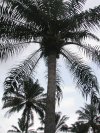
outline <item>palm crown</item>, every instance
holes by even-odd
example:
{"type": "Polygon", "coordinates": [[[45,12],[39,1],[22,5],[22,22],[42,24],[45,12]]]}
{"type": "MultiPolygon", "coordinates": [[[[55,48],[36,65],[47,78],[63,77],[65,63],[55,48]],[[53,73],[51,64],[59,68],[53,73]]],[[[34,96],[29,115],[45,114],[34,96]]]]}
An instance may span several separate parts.
{"type": "Polygon", "coordinates": [[[57,58],[61,54],[66,60],[69,64],[72,72],[77,79],[78,84],[81,88],[85,88],[82,91],[86,93],[90,90],[91,86],[95,88],[97,91],[97,82],[95,77],[91,72],[90,68],[85,64],[84,64],[80,58],[79,58],[73,53],[67,49],[68,45],[76,45],[80,48],[81,48],[86,52],[87,56],[91,56],[91,57],[95,62],[99,63],[99,53],[98,49],[94,48],[89,45],[84,45],[82,41],[84,39],[88,37],[90,37],[98,41],[99,41],[99,38],[94,35],[95,34],[90,33],[89,29],[96,25],[96,26],[99,25],[100,15],[99,17],[100,6],[97,7],[88,11],[81,12],[82,7],[85,2],[85,0],[79,0],[63,2],[62,0],[47,1],[43,0],[39,1],[35,1],[31,0],[27,1],[13,0],[15,1],[9,0],[8,1],[6,6],[1,6],[1,17],[0,21],[1,27],[1,40],[6,37],[6,41],[5,41],[0,45],[2,46],[0,50],[1,58],[1,59],[8,56],[13,54],[15,51],[17,52],[22,48],[31,42],[35,42],[40,44],[40,49],[33,53],[28,59],[24,61],[22,65],[19,66],[19,68],[13,69],[11,72],[11,77],[14,77],[14,80],[19,78],[21,74],[21,76],[23,76],[30,75],[32,71],[36,66],[38,62],[41,57],[47,57],[51,54],[55,53],[57,58]],[[18,73],[19,69],[22,69],[18,73]],[[65,48],[64,46],[66,46],[66,49],[65,48]]]}
{"type": "Polygon", "coordinates": [[[98,115],[98,113],[97,109],[94,105],[90,104],[86,104],[84,108],[81,108],[81,110],[78,110],[76,113],[80,114],[79,115],[78,119],[83,121],[89,126],[87,127],[92,127],[94,132],[95,132],[95,131],[97,128],[96,124],[95,119],[98,115]]]}
{"type": "MultiPolygon", "coordinates": [[[[82,42],[85,38],[91,38],[99,41],[99,38],[90,32],[90,29],[96,26],[99,26],[100,18],[100,6],[94,8],[87,11],[82,11],[83,6],[87,0],[69,0],[71,1],[56,0],[5,0],[0,8],[0,14],[1,12],[0,21],[0,32],[1,44],[0,55],[1,59],[7,58],[8,56],[13,54],[16,50],[18,52],[21,48],[25,47],[32,42],[40,44],[40,48],[24,61],[19,67],[12,70],[10,74],[11,79],[11,83],[17,81],[22,77],[29,76],[35,68],[40,58],[44,57],[47,61],[48,67],[48,84],[47,107],[47,116],[52,115],[52,117],[46,119],[53,119],[53,123],[56,121],[52,118],[56,116],[55,115],[54,111],[48,112],[51,108],[55,110],[55,103],[52,101],[55,101],[55,90],[56,86],[55,84],[57,76],[56,73],[56,62],[57,58],[61,55],[66,59],[67,64],[69,64],[71,71],[77,80],[77,84],[81,89],[83,94],[90,94],[92,98],[95,102],[97,101],[96,94],[99,90],[98,89],[98,85],[96,77],[92,74],[91,70],[87,65],[83,63],[81,59],[79,58],[73,53],[66,48],[70,45],[71,46],[75,45],[82,49],[86,55],[92,58],[92,60],[99,64],[100,62],[100,53],[97,47],[91,47],[91,45],[87,45],[82,42]],[[5,39],[6,37],[6,41],[2,41],[5,39]]],[[[50,129],[47,126],[47,132],[49,133],[52,128],[54,131],[54,127],[52,123],[50,129]]],[[[47,123],[49,124],[52,120],[49,120],[47,123]]]]}
{"type": "Polygon", "coordinates": [[[23,120],[25,126],[24,129],[28,130],[28,126],[29,126],[31,122],[32,124],[34,119],[33,110],[41,116],[39,117],[43,117],[44,116],[45,104],[46,95],[44,94],[43,93],[44,89],[40,87],[38,83],[36,81],[34,84],[31,78],[28,80],[24,81],[24,82],[23,86],[21,82],[20,88],[14,90],[11,88],[7,88],[5,91],[2,99],[4,103],[3,108],[9,108],[8,113],[10,113],[10,114],[16,111],[18,112],[23,109],[22,118],[21,120],[23,120]]]}

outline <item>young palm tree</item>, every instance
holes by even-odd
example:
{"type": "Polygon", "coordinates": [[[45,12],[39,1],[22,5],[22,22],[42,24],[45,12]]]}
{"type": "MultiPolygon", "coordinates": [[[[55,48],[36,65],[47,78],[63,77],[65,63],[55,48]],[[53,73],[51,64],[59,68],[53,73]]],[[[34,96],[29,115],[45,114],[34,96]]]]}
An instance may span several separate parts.
{"type": "MultiPolygon", "coordinates": [[[[10,132],[15,133],[24,133],[25,131],[25,126],[24,119],[22,118],[20,119],[18,119],[18,127],[17,127],[13,125],[12,124],[13,129],[9,130],[8,129],[8,133],[10,132]]],[[[32,126],[33,122],[32,124],[30,124],[28,128],[32,126]]]]}
{"type": "Polygon", "coordinates": [[[22,82],[19,89],[11,90],[9,88],[5,90],[4,94],[2,99],[4,103],[3,108],[9,108],[8,113],[10,113],[10,114],[16,111],[19,112],[21,110],[23,110],[22,117],[24,119],[25,127],[26,131],[24,132],[27,133],[28,131],[29,124],[32,120],[33,122],[34,117],[33,114],[33,110],[37,112],[42,118],[44,114],[45,104],[45,98],[46,100],[45,94],[43,94],[44,89],[40,87],[38,83],[37,82],[33,83],[32,79],[30,77],[29,80],[23,82],[25,83],[22,86],[22,82]]]}
{"type": "MultiPolygon", "coordinates": [[[[57,112],[56,114],[55,112],[55,120],[56,126],[55,133],[63,132],[67,132],[68,131],[68,127],[66,123],[65,123],[68,118],[69,117],[64,116],[66,115],[61,116],[61,112],[57,112]]],[[[42,126],[43,125],[45,124],[45,120],[43,119],[41,119],[42,126]]],[[[36,130],[44,130],[44,127],[40,127],[36,130]]]]}
{"type": "Polygon", "coordinates": [[[88,104],[87,105],[86,103],[85,108],[81,108],[81,110],[78,110],[76,113],[80,114],[79,115],[78,119],[81,120],[85,121],[88,125],[90,127],[92,127],[94,133],[96,133],[96,124],[94,120],[96,116],[97,118],[98,113],[97,109],[94,105],[88,104]]]}
{"type": "Polygon", "coordinates": [[[2,59],[6,58],[10,56],[17,51],[17,52],[24,47],[28,46],[31,43],[37,43],[41,46],[37,51],[30,55],[30,57],[23,62],[19,67],[13,69],[9,75],[12,79],[10,83],[13,84],[13,82],[18,82],[20,76],[24,77],[23,78],[30,75],[35,68],[36,68],[37,64],[42,57],[44,57],[47,63],[48,71],[47,103],[46,112],[46,118],[45,133],[55,133],[55,95],[56,85],[57,73],[56,75],[57,67],[56,69],[58,59],[62,56],[65,58],[66,62],[76,79],[78,87],[82,89],[82,94],[88,96],[86,95],[90,94],[93,100],[94,98],[96,102],[96,92],[98,92],[98,85],[96,77],[92,73],[90,68],[85,64],[83,63],[81,59],[67,48],[74,45],[83,50],[85,54],[98,64],[100,64],[100,58],[99,60],[100,53],[98,47],[91,47],[91,45],[84,44],[82,40],[89,38],[99,41],[98,37],[97,37],[89,31],[92,29],[90,28],[99,27],[100,17],[99,12],[100,14],[100,5],[94,8],[87,11],[82,11],[84,5],[87,0],[72,0],[68,1],[58,0],[3,0],[3,4],[0,7],[0,37],[1,41],[0,58],[2,59]]]}

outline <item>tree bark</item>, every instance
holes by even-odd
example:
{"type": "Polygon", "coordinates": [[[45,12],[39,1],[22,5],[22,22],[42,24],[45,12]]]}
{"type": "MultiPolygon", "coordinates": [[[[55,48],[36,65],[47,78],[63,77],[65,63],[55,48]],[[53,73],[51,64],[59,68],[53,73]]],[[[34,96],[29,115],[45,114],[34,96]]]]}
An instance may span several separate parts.
{"type": "Polygon", "coordinates": [[[95,129],[96,130],[94,123],[92,124],[91,125],[93,132],[94,133],[96,133],[95,129]]]}
{"type": "Polygon", "coordinates": [[[29,116],[30,112],[28,108],[27,116],[26,127],[25,133],[29,133],[28,132],[29,120],[29,116]]]}
{"type": "Polygon", "coordinates": [[[53,55],[49,55],[48,58],[48,85],[47,96],[46,111],[45,128],[45,129],[44,133],[55,133],[55,98],[56,84],[56,56],[54,53],[53,55]]]}

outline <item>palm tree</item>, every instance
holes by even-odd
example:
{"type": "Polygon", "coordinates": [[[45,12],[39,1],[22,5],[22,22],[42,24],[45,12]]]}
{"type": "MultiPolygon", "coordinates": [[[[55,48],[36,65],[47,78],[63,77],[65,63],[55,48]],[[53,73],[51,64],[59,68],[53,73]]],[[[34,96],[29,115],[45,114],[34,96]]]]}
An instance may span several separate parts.
{"type": "Polygon", "coordinates": [[[72,123],[72,127],[70,127],[71,132],[76,133],[88,133],[89,125],[83,122],[79,121],[75,122],[73,125],[72,123]]]}
{"type": "Polygon", "coordinates": [[[96,133],[96,124],[94,120],[95,120],[95,116],[96,118],[98,114],[97,108],[93,105],[91,104],[87,104],[86,103],[85,108],[81,108],[81,110],[78,110],[76,113],[80,114],[79,115],[78,119],[81,120],[85,121],[88,125],[90,127],[92,127],[94,133],[96,133]]]}
{"type": "MultiPolygon", "coordinates": [[[[98,37],[91,33],[91,28],[99,27],[100,17],[99,12],[100,14],[100,5],[94,9],[90,9],[86,11],[82,11],[84,5],[87,0],[72,0],[68,1],[58,0],[47,0],[49,1],[43,0],[3,0],[3,4],[0,7],[0,37],[1,43],[0,56],[1,60],[2,60],[12,55],[13,53],[18,52],[24,47],[28,46],[31,43],[38,43],[40,47],[37,51],[33,52],[19,67],[12,69],[9,76],[12,79],[10,83],[11,85],[15,82],[19,81],[20,77],[24,78],[27,76],[29,76],[36,67],[39,61],[43,56],[46,61],[48,72],[48,84],[47,91],[46,118],[45,133],[55,133],[55,95],[57,75],[56,70],[57,72],[57,63],[58,59],[62,56],[65,58],[66,62],[75,78],[78,86],[81,90],[83,95],[91,95],[92,99],[97,99],[96,94],[99,90],[98,91],[98,86],[97,79],[91,71],[90,67],[83,63],[81,59],[77,57],[77,56],[67,48],[74,45],[83,50],[85,54],[98,64],[100,64],[100,53],[98,47],[92,47],[90,44],[88,45],[81,41],[87,38],[91,38],[97,41],[99,41],[98,37]]],[[[7,82],[7,78],[5,82],[7,82]]]]}
{"type": "MultiPolygon", "coordinates": [[[[20,119],[19,117],[18,122],[18,127],[17,127],[13,125],[12,124],[13,129],[9,130],[8,129],[8,133],[10,132],[17,133],[24,133],[25,129],[25,125],[24,120],[23,118],[20,119]]],[[[33,123],[31,123],[28,128],[32,126],[33,123]]]]}
{"type": "Polygon", "coordinates": [[[34,118],[33,114],[33,110],[37,112],[42,118],[44,114],[45,105],[45,101],[46,97],[45,94],[43,94],[44,89],[41,87],[39,85],[37,81],[34,84],[31,78],[27,79],[29,80],[24,81],[24,84],[22,84],[21,82],[20,87],[21,88],[13,90],[9,89],[9,88],[5,90],[4,94],[2,99],[4,103],[3,108],[7,108],[9,109],[7,113],[11,114],[12,113],[16,111],[19,112],[21,110],[23,110],[22,117],[24,120],[26,132],[25,133],[29,132],[28,131],[29,124],[34,118]]]}
{"type": "MultiPolygon", "coordinates": [[[[63,132],[67,132],[68,131],[68,127],[66,123],[65,123],[68,118],[67,116],[66,118],[66,115],[61,116],[61,112],[57,112],[56,114],[55,112],[55,120],[56,126],[55,133],[63,132]]],[[[45,123],[45,120],[43,118],[41,119],[40,117],[42,125],[46,124],[45,123]]],[[[44,130],[44,127],[40,127],[36,130],[44,130]]]]}

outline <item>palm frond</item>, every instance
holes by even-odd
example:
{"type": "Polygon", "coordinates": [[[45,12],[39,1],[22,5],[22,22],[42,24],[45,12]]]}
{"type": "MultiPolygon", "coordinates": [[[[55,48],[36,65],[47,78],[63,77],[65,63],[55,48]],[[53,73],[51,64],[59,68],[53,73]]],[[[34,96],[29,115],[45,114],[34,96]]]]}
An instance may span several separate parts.
{"type": "Polygon", "coordinates": [[[42,3],[43,5],[43,1],[38,1],[40,0],[34,1],[30,0],[26,1],[28,0],[5,0],[7,1],[7,5],[10,5],[12,9],[16,9],[17,11],[21,16],[22,17],[26,19],[28,23],[29,22],[35,22],[38,26],[42,26],[43,27],[47,26],[47,24],[46,20],[48,20],[48,18],[43,10],[42,3]],[[41,8],[42,6],[42,10],[41,8]],[[38,18],[39,16],[39,20],[38,18]]]}
{"type": "Polygon", "coordinates": [[[100,10],[100,5],[94,8],[95,9],[90,9],[87,11],[81,12],[80,14],[76,14],[70,18],[68,19],[67,17],[65,20],[61,20],[59,21],[61,29],[63,30],[61,31],[65,30],[69,30],[73,31],[77,29],[93,29],[93,27],[99,27],[100,25],[100,14],[99,16],[100,10]]]}
{"type": "MultiPolygon", "coordinates": [[[[67,131],[65,130],[66,124],[65,123],[68,118],[66,115],[65,115],[61,117],[61,112],[57,112],[59,113],[56,113],[56,118],[55,116],[56,120],[56,133],[59,131],[67,131]]],[[[68,130],[68,125],[67,128],[68,130]]]]}
{"type": "Polygon", "coordinates": [[[63,93],[61,87],[62,77],[61,79],[59,68],[57,66],[56,75],[56,97],[55,95],[56,99],[56,103],[57,101],[59,106],[61,99],[62,101],[63,95],[63,93]]]}
{"type": "Polygon", "coordinates": [[[77,110],[76,113],[80,115],[79,116],[78,119],[81,120],[85,120],[90,119],[89,115],[84,113],[80,110],[77,110]]]}
{"type": "Polygon", "coordinates": [[[62,126],[60,130],[60,131],[65,132],[69,131],[68,130],[68,126],[66,124],[62,126]]]}
{"type": "Polygon", "coordinates": [[[38,54],[39,50],[38,50],[35,52],[29,57],[20,65],[16,68],[13,68],[10,73],[8,77],[6,79],[4,83],[4,87],[7,89],[8,88],[12,90],[13,92],[13,88],[16,89],[19,87],[21,80],[21,79],[25,79],[25,78],[30,76],[28,75],[32,75],[31,74],[35,68],[37,64],[41,57],[40,55],[38,58],[36,57],[38,54]]]}
{"type": "Polygon", "coordinates": [[[24,103],[22,104],[17,104],[14,106],[15,105],[9,102],[7,103],[8,102],[4,103],[3,108],[4,109],[5,108],[9,108],[5,115],[5,116],[9,116],[13,114],[14,112],[18,112],[22,109],[24,108],[24,103]]]}
{"type": "Polygon", "coordinates": [[[0,6],[0,15],[1,13],[0,18],[0,38],[4,38],[6,37],[10,39],[15,40],[13,39],[20,41],[18,40],[23,41],[28,41],[32,40],[33,36],[33,34],[35,38],[35,35],[38,36],[42,33],[40,33],[41,31],[38,25],[37,27],[36,24],[33,23],[35,22],[31,23],[26,22],[26,20],[22,17],[21,16],[16,10],[17,9],[12,9],[9,7],[8,6],[4,7],[0,6]]]}
{"type": "Polygon", "coordinates": [[[84,3],[85,5],[86,0],[71,0],[64,3],[67,5],[69,16],[72,16],[76,14],[76,13],[80,13],[81,9],[82,10],[84,3]]]}
{"type": "Polygon", "coordinates": [[[79,115],[78,119],[80,120],[87,121],[90,125],[92,121],[93,124],[94,123],[94,119],[97,115],[98,112],[95,106],[91,104],[86,104],[85,107],[81,107],[81,110],[77,110],[77,112],[75,113],[79,114],[79,115]]]}
{"type": "Polygon", "coordinates": [[[99,91],[99,89],[97,79],[95,76],[96,75],[93,75],[91,70],[90,67],[84,64],[83,63],[81,59],[75,56],[75,54],[73,54],[68,50],[62,49],[62,55],[64,56],[70,67],[70,70],[73,74],[74,78],[77,82],[77,86],[81,89],[83,96],[86,96],[86,99],[88,94],[91,95],[92,92],[96,91],[97,94],[99,91]]]}
{"type": "Polygon", "coordinates": [[[1,43],[0,46],[0,59],[2,60],[6,59],[5,60],[9,57],[15,54],[16,52],[16,54],[20,52],[20,51],[28,46],[29,46],[30,42],[17,43],[15,44],[14,42],[14,44],[8,41],[5,43],[1,43]]]}
{"type": "Polygon", "coordinates": [[[98,111],[99,101],[99,97],[95,91],[94,90],[91,94],[91,103],[92,105],[93,103],[94,107],[95,105],[98,111]]]}
{"type": "Polygon", "coordinates": [[[82,50],[87,57],[89,57],[89,59],[90,59],[96,63],[98,65],[100,65],[100,47],[98,46],[92,46],[89,44],[81,44],[81,43],[76,46],[78,46],[80,50],[82,50]]]}
{"type": "Polygon", "coordinates": [[[37,106],[32,105],[34,106],[32,107],[38,115],[42,118],[44,118],[45,111],[44,113],[44,111],[42,107],[41,109],[42,105],[41,107],[37,106]]]}
{"type": "MultiPolygon", "coordinates": [[[[63,32],[62,30],[61,37],[66,40],[66,45],[68,43],[69,45],[69,41],[67,41],[71,39],[72,43],[74,42],[74,41],[78,43],[79,42],[80,42],[84,39],[90,38],[97,41],[100,41],[100,40],[97,36],[90,32],[86,30],[83,30],[79,31],[75,31],[73,32],[69,31],[71,32],[65,31],[63,32]]],[[[70,43],[71,45],[71,42],[70,43]]]]}
{"type": "Polygon", "coordinates": [[[20,131],[16,126],[12,125],[13,128],[16,129],[17,132],[21,132],[20,131]]]}

